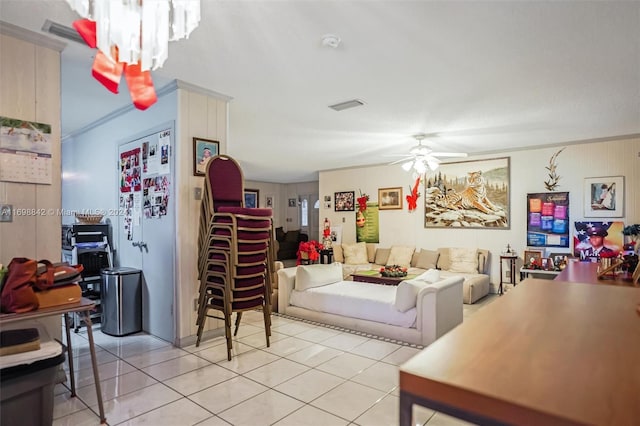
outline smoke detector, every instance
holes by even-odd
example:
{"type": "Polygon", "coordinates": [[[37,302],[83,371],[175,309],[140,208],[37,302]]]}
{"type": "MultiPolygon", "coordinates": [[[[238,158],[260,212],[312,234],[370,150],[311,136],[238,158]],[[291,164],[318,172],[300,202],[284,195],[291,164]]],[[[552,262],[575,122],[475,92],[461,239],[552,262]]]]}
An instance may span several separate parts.
{"type": "Polygon", "coordinates": [[[326,34],[322,36],[322,45],[327,47],[336,48],[340,45],[341,41],[340,37],[337,36],[332,34],[326,34]]]}

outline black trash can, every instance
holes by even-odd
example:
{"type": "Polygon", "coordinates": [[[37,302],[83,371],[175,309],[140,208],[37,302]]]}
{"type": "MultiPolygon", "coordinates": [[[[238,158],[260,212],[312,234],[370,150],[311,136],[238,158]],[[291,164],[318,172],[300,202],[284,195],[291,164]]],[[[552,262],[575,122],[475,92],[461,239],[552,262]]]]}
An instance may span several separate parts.
{"type": "Polygon", "coordinates": [[[4,356],[2,365],[12,357],[34,354],[38,359],[28,364],[23,364],[0,369],[0,380],[2,384],[2,390],[0,394],[0,425],[23,425],[28,426],[51,425],[53,420],[53,413],[54,389],[59,365],[64,362],[65,356],[59,343],[50,341],[47,348],[14,355],[4,356]]]}
{"type": "Polygon", "coordinates": [[[115,336],[121,336],[142,331],[142,293],[141,270],[127,267],[101,269],[101,306],[102,310],[101,323],[101,332],[115,336]]]}

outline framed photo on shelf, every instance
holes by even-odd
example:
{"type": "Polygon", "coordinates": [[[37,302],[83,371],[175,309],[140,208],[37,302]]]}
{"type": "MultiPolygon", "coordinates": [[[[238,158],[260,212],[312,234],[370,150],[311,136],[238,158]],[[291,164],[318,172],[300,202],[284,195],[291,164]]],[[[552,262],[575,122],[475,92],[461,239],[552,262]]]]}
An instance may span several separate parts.
{"type": "Polygon", "coordinates": [[[612,177],[603,177],[585,178],[584,191],[584,200],[585,204],[584,211],[584,217],[623,217],[624,201],[624,176],[614,176],[612,177]]]}
{"type": "Polygon", "coordinates": [[[355,211],[355,191],[347,191],[345,192],[335,192],[334,196],[335,202],[334,211],[355,211]]]}
{"type": "Polygon", "coordinates": [[[195,176],[204,176],[208,162],[211,158],[219,154],[219,142],[212,140],[195,137],[193,137],[193,153],[194,157],[193,162],[193,172],[195,176]]]}
{"type": "Polygon", "coordinates": [[[539,250],[525,250],[524,253],[524,265],[528,265],[531,261],[532,258],[536,261],[541,260],[543,255],[543,252],[539,250]]]}
{"type": "Polygon", "coordinates": [[[244,192],[244,207],[247,208],[258,208],[259,206],[259,190],[255,189],[245,189],[244,192]]]}
{"type": "Polygon", "coordinates": [[[402,187],[395,187],[391,188],[378,188],[378,198],[379,210],[385,210],[402,209],[403,198],[402,187]]]}

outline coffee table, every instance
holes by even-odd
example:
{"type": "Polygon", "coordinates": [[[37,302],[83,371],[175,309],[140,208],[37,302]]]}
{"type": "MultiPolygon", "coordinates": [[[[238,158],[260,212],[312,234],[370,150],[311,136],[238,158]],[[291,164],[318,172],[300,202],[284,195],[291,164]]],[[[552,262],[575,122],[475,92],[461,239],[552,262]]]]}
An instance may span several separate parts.
{"type": "Polygon", "coordinates": [[[353,277],[353,281],[360,282],[366,282],[370,283],[388,285],[392,285],[397,286],[401,281],[414,278],[418,275],[409,275],[402,277],[383,277],[378,271],[374,270],[369,270],[367,271],[359,271],[350,275],[353,277]]]}

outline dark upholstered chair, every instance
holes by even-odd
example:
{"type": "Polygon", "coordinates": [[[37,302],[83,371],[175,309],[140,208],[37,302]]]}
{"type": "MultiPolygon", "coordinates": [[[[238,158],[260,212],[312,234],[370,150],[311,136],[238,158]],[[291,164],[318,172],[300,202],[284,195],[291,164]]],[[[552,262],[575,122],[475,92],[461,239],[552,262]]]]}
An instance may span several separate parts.
{"type": "Polygon", "coordinates": [[[300,230],[292,230],[285,232],[282,227],[275,228],[275,236],[277,243],[277,260],[293,259],[297,258],[297,253],[300,242],[308,241],[308,235],[300,232],[300,230]]]}

